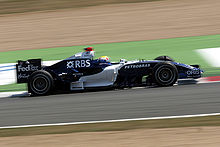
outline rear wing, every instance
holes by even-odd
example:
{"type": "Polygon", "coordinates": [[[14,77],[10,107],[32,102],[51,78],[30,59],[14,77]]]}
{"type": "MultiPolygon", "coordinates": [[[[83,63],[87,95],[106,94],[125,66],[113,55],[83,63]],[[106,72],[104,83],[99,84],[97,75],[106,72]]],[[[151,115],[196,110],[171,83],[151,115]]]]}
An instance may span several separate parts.
{"type": "Polygon", "coordinates": [[[17,79],[17,83],[27,83],[28,81],[29,76],[34,72],[41,69],[41,59],[29,59],[31,60],[24,61],[18,60],[18,63],[16,65],[16,71],[17,79]]]}

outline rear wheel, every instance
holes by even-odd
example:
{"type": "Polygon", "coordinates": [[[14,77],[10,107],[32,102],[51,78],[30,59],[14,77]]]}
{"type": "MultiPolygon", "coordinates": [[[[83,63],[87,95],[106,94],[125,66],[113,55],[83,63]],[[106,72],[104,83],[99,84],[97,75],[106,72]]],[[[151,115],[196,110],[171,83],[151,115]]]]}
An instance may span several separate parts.
{"type": "Polygon", "coordinates": [[[153,78],[157,85],[158,84],[160,86],[171,86],[176,83],[176,82],[178,78],[178,72],[176,67],[174,67],[176,66],[170,63],[164,62],[162,63],[158,63],[153,69],[153,78]]]}
{"type": "Polygon", "coordinates": [[[54,83],[53,78],[49,72],[42,70],[41,70],[34,72],[29,78],[28,87],[28,91],[33,95],[46,95],[50,93],[54,85],[54,83]]]}

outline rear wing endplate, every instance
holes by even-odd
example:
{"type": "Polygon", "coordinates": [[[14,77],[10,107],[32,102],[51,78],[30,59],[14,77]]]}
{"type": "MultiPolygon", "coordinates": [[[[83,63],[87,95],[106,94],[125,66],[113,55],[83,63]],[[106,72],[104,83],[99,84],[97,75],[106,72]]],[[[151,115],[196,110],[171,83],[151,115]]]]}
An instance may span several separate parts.
{"type": "Polygon", "coordinates": [[[27,83],[28,81],[29,76],[34,72],[41,69],[41,59],[31,59],[26,61],[18,60],[18,61],[16,65],[16,71],[17,79],[17,83],[27,83]]]}

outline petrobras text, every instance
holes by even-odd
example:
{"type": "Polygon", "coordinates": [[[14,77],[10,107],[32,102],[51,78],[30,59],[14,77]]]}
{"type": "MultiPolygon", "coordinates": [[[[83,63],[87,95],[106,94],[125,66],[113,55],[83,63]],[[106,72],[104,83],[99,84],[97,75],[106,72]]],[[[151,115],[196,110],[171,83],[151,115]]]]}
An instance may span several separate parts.
{"type": "Polygon", "coordinates": [[[139,68],[150,67],[150,64],[134,64],[132,65],[127,65],[123,68],[128,69],[139,68]]]}
{"type": "Polygon", "coordinates": [[[77,60],[67,61],[67,68],[86,68],[91,66],[90,59],[86,59],[88,60],[77,60]]]}

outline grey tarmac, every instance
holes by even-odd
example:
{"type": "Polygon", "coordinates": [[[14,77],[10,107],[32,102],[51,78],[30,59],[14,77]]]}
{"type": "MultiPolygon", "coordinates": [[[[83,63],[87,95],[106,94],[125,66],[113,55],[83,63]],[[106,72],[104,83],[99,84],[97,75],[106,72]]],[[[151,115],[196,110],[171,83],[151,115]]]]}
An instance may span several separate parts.
{"type": "Polygon", "coordinates": [[[208,83],[204,84],[184,85],[179,85],[171,87],[139,88],[120,90],[114,90],[91,92],[85,92],[53,95],[40,97],[22,97],[0,98],[0,127],[8,126],[29,125],[47,124],[76,122],[89,121],[99,121],[106,120],[125,119],[140,118],[157,117],[168,116],[191,115],[195,114],[220,113],[220,83],[208,83]]]}

